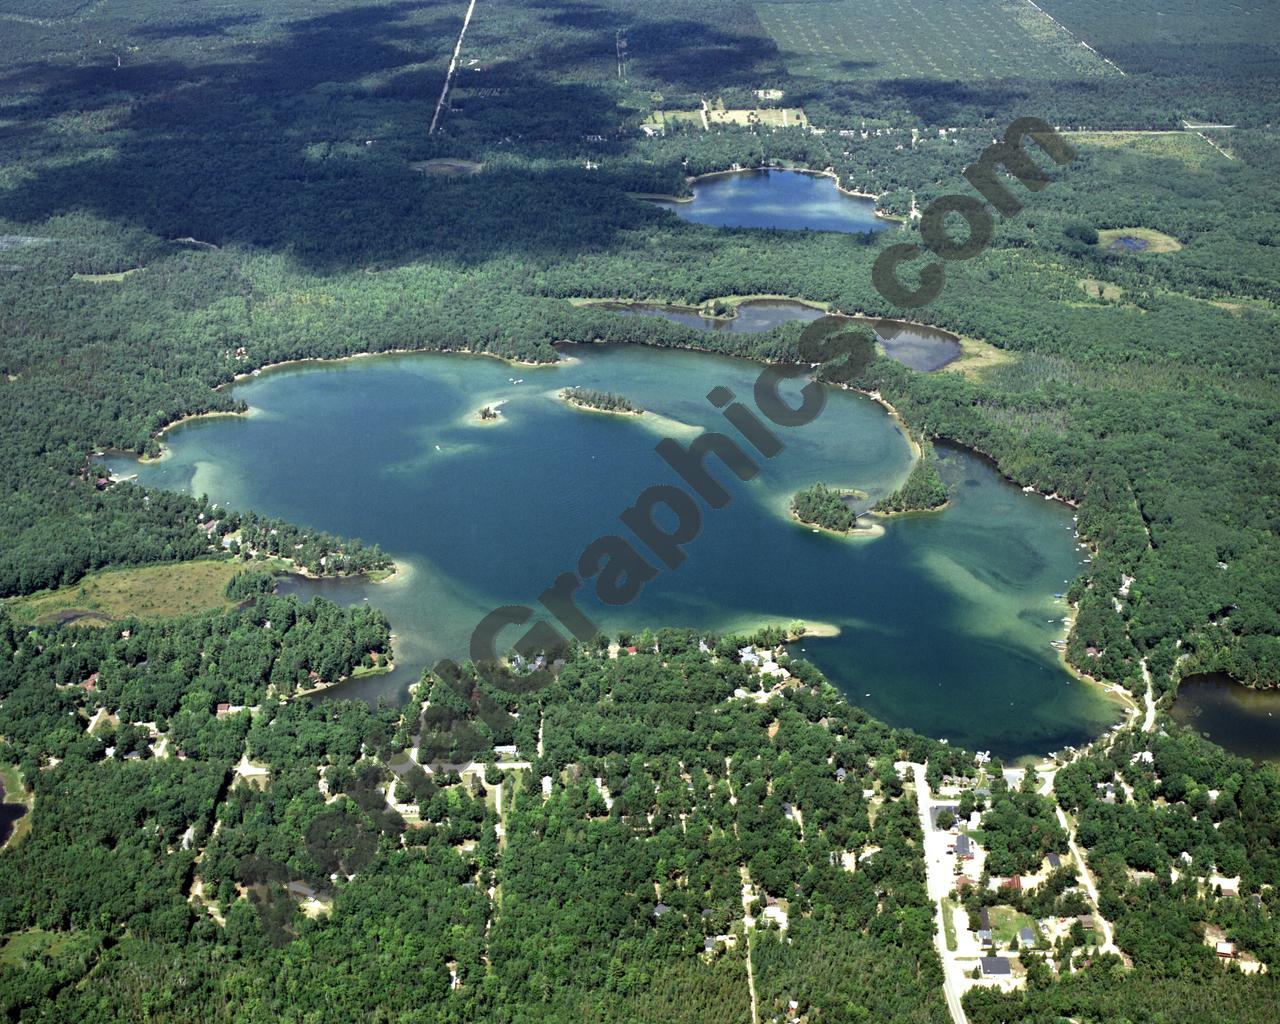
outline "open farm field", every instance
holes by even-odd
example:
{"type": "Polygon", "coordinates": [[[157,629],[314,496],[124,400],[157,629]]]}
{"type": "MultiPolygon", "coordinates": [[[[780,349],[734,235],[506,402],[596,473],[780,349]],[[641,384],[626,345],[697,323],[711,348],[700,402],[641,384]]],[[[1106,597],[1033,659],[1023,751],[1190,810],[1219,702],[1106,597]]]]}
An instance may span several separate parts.
{"type": "Polygon", "coordinates": [[[1064,133],[1071,145],[1128,152],[1145,157],[1178,160],[1191,169],[1200,169],[1206,165],[1226,163],[1227,159],[1202,136],[1192,131],[1106,132],[1081,131],[1064,133]]]}
{"type": "Polygon", "coordinates": [[[1029,4],[1007,0],[965,0],[956,4],[935,0],[889,0],[875,5],[855,0],[839,0],[833,3],[760,3],[756,15],[777,44],[789,73],[833,81],[861,78],[979,79],[1012,77],[1045,78],[1096,76],[1116,73],[1067,32],[1029,4]]]}
{"type": "Polygon", "coordinates": [[[70,17],[95,6],[96,0],[0,0],[0,16],[10,15],[35,19],[54,19],[70,17]]]}
{"type": "Polygon", "coordinates": [[[91,574],[74,585],[19,598],[8,603],[7,608],[16,621],[34,624],[64,622],[82,625],[104,625],[117,619],[134,616],[148,618],[187,614],[231,605],[225,596],[226,584],[244,565],[230,560],[198,560],[189,562],[107,571],[91,574]]]}
{"type": "Polygon", "coordinates": [[[1247,75],[1266,65],[1273,74],[1280,61],[1280,6],[1269,0],[1255,0],[1234,4],[1209,4],[1196,0],[1138,0],[1120,5],[1104,0],[1037,0],[1041,8],[1067,29],[1127,70],[1169,74],[1187,70],[1214,68],[1228,75],[1247,75]]]}
{"type": "Polygon", "coordinates": [[[681,110],[654,110],[645,123],[654,127],[663,128],[680,123],[701,126],[705,124],[708,129],[714,126],[725,125],[779,127],[807,127],[809,123],[803,109],[777,107],[726,109],[722,106],[711,106],[705,112],[699,109],[681,110]]]}

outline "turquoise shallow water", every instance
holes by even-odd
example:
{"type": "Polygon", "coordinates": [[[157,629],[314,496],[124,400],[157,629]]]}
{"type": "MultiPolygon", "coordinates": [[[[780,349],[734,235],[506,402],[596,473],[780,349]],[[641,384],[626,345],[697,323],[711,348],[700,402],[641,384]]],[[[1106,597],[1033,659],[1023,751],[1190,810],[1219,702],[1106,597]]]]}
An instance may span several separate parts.
{"type": "MultiPolygon", "coordinates": [[[[471,631],[485,612],[504,604],[529,604],[600,535],[627,532],[617,517],[650,484],[684,484],[653,447],[664,436],[686,444],[703,429],[719,430],[747,445],[704,396],[715,386],[726,386],[750,406],[759,365],[706,354],[622,346],[569,349],[570,359],[552,367],[515,367],[487,358],[435,355],[390,356],[272,370],[234,389],[254,410],[249,417],[194,421],[169,432],[165,460],[135,467],[142,483],[208,494],[214,500],[380,543],[406,570],[401,578],[379,586],[356,581],[300,582],[293,587],[345,601],[369,600],[387,610],[397,636],[399,671],[339,688],[352,695],[395,694],[437,658],[465,656],[471,631]],[[574,384],[621,393],[650,411],[643,417],[598,414],[569,407],[557,395],[574,384]],[[499,402],[503,419],[482,425],[475,411],[499,402]]],[[[893,420],[870,399],[828,388],[824,411],[808,426],[774,429],[785,447],[747,483],[715,467],[733,498],[723,510],[702,506],[703,526],[678,570],[663,569],[631,605],[609,608],[580,590],[582,609],[606,630],[684,624],[718,630],[797,619],[838,625],[839,637],[805,641],[805,651],[853,701],[884,720],[1008,757],[1046,751],[1093,737],[1115,718],[1113,707],[1061,669],[1049,642],[1061,637],[1064,605],[1052,597],[1079,568],[1069,509],[1006,485],[982,460],[959,451],[941,452],[955,498],[944,512],[892,518],[877,539],[847,539],[810,531],[787,517],[789,496],[815,481],[866,491],[871,502],[900,484],[911,466],[911,448],[893,420]]]]}

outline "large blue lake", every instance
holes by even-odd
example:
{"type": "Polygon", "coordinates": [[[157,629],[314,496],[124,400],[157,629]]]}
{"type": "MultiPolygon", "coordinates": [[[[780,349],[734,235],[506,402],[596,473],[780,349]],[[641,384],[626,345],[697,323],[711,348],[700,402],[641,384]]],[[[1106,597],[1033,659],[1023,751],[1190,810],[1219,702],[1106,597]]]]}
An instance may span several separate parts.
{"type": "MultiPolygon", "coordinates": [[[[726,386],[750,405],[759,365],[691,352],[620,346],[571,348],[561,364],[534,368],[457,355],[387,356],[269,371],[234,388],[253,408],[250,417],[190,421],[167,434],[168,457],[137,467],[142,483],[207,494],[214,500],[381,544],[406,571],[385,585],[348,581],[301,584],[304,591],[350,602],[368,600],[386,609],[392,620],[400,669],[391,676],[362,679],[339,690],[364,697],[401,694],[438,657],[465,657],[471,630],[485,613],[502,604],[529,604],[600,535],[626,532],[616,517],[649,485],[682,482],[653,449],[664,435],[686,444],[705,428],[737,436],[705,396],[715,386],[726,386]],[[622,393],[649,411],[642,417],[590,413],[565,404],[558,392],[574,385],[622,393]],[[476,410],[501,403],[501,421],[481,424],[476,410]]],[[[1009,757],[1044,752],[1094,737],[1117,717],[1114,705],[1064,671],[1050,642],[1062,638],[1064,605],[1054,597],[1079,568],[1070,510],[1004,483],[984,461],[958,451],[941,452],[954,500],[943,512],[889,519],[879,537],[854,539],[813,532],[788,518],[789,495],[818,480],[867,492],[869,503],[902,483],[914,457],[907,440],[886,410],[862,396],[831,389],[824,412],[808,426],[777,430],[786,447],[747,483],[719,471],[734,499],[725,509],[708,509],[684,566],[660,574],[633,604],[605,607],[584,587],[582,607],[604,629],[684,624],[718,631],[797,619],[832,625],[840,634],[799,645],[854,702],[891,723],[1009,757]]]]}

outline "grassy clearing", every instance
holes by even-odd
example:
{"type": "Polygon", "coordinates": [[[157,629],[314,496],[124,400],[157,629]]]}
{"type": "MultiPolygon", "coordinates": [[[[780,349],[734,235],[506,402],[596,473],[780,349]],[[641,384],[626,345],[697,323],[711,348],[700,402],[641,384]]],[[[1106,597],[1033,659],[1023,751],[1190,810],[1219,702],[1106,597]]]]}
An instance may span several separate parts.
{"type": "Polygon", "coordinates": [[[243,563],[228,560],[201,560],[93,573],[74,585],[10,600],[6,605],[15,621],[32,624],[71,620],[81,625],[104,625],[116,619],[132,616],[143,618],[168,617],[231,606],[225,597],[225,587],[234,574],[244,568],[243,563]]]}
{"type": "Polygon", "coordinates": [[[1137,131],[1133,132],[1113,131],[1093,132],[1083,131],[1062,133],[1072,145],[1131,153],[1145,158],[1174,159],[1194,169],[1223,164],[1228,160],[1204,138],[1195,132],[1179,130],[1163,131],[1137,131]]]}
{"type": "Polygon", "coordinates": [[[958,947],[958,943],[954,917],[956,905],[950,898],[944,898],[940,902],[944,931],[944,936],[947,950],[954,952],[958,947]]]}
{"type": "Polygon", "coordinates": [[[472,175],[480,172],[484,164],[473,161],[461,159],[439,158],[415,162],[410,164],[411,169],[432,176],[457,176],[472,175]]]}
{"type": "Polygon", "coordinates": [[[959,358],[943,367],[937,372],[957,372],[971,378],[980,376],[984,371],[997,366],[1011,364],[1017,361],[1018,356],[982,340],[962,336],[960,340],[961,354],[959,358]]]}
{"type": "Polygon", "coordinates": [[[1078,283],[1082,290],[1089,296],[1111,302],[1119,301],[1122,295],[1122,289],[1118,285],[1092,278],[1081,278],[1078,283]]]}
{"type": "Polygon", "coordinates": [[[997,0],[979,5],[949,3],[944,0],[883,0],[874,6],[850,0],[822,4],[758,3],[755,10],[761,24],[776,43],[789,73],[828,80],[903,78],[968,79],[1028,76],[1054,78],[1109,75],[1118,73],[1050,19],[1020,0],[997,0]]]}
{"type": "Polygon", "coordinates": [[[657,109],[652,112],[643,124],[662,130],[669,126],[673,126],[680,123],[702,126],[702,110],[671,110],[657,109]]]}
{"type": "Polygon", "coordinates": [[[0,947],[0,964],[11,967],[19,967],[23,961],[38,959],[45,954],[55,954],[66,941],[66,936],[38,928],[35,928],[11,935],[0,947]]]}
{"type": "Polygon", "coordinates": [[[133,275],[143,272],[146,268],[140,267],[124,271],[106,274],[86,274],[76,273],[72,275],[72,280],[98,284],[103,283],[118,283],[133,275]]]}
{"type": "Polygon", "coordinates": [[[1150,228],[1134,227],[1107,229],[1098,232],[1099,239],[1097,245],[1102,250],[1117,252],[1124,252],[1125,250],[1111,248],[1122,238],[1136,239],[1146,244],[1146,248],[1130,253],[1135,256],[1176,252],[1182,249],[1182,244],[1175,238],[1150,228]]]}

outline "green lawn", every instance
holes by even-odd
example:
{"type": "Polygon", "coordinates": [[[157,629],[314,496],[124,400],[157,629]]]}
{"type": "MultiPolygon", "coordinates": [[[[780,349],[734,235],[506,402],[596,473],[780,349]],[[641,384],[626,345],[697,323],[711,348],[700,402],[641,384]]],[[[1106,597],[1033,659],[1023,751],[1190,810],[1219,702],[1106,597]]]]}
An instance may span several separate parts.
{"type": "Polygon", "coordinates": [[[954,901],[949,898],[945,898],[940,901],[946,946],[949,951],[956,951],[958,944],[954,916],[956,908],[954,901]]]}
{"type": "Polygon", "coordinates": [[[1039,935],[1035,921],[1029,916],[1017,911],[1010,907],[991,907],[989,913],[993,935],[998,945],[1003,948],[1007,948],[1016,937],[1019,930],[1025,927],[1030,927],[1037,935],[1038,941],[1039,935]]]}

